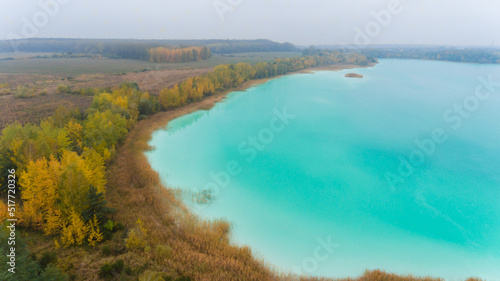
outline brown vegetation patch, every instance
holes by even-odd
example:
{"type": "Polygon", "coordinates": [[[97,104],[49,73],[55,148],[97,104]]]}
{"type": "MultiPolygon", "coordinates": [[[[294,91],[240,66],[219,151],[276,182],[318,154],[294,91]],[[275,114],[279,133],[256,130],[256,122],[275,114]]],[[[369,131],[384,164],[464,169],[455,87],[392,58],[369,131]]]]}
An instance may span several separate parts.
{"type": "Polygon", "coordinates": [[[73,77],[50,75],[26,74],[8,74],[0,73],[0,84],[5,83],[9,83],[9,88],[13,90],[19,86],[26,86],[32,88],[38,87],[46,89],[50,95],[56,92],[57,86],[61,84],[67,85],[74,89],[85,88],[89,87],[96,88],[112,87],[120,84],[124,82],[129,82],[133,81],[137,82],[142,92],[147,91],[153,94],[158,94],[160,90],[166,87],[170,87],[190,77],[205,74],[214,68],[194,68],[192,69],[182,69],[148,70],[140,72],[134,72],[119,74],[110,73],[100,74],[84,74],[73,77]]]}
{"type": "Polygon", "coordinates": [[[36,123],[43,119],[52,115],[59,106],[63,106],[67,108],[77,107],[82,111],[86,110],[92,102],[92,97],[63,94],[53,94],[51,95],[40,95],[25,99],[16,99],[12,96],[0,99],[0,131],[7,125],[16,121],[22,124],[30,122],[36,123]]]}
{"type": "Polygon", "coordinates": [[[17,121],[23,124],[28,122],[32,122],[36,123],[45,118],[49,117],[59,106],[72,107],[78,107],[82,112],[89,107],[93,98],[90,96],[83,96],[57,93],[57,86],[62,84],[70,86],[72,90],[89,87],[96,88],[112,87],[125,82],[136,81],[143,92],[148,91],[153,94],[158,94],[160,90],[166,87],[170,87],[184,80],[189,77],[200,75],[212,70],[212,68],[201,68],[199,69],[165,70],[146,71],[137,73],[117,74],[88,74],[80,75],[70,79],[65,77],[50,75],[14,74],[0,74],[0,84],[5,83],[9,85],[8,89],[13,91],[19,86],[26,86],[29,88],[42,89],[46,91],[46,95],[35,96],[27,99],[16,99],[13,94],[0,95],[0,131],[7,125],[13,122],[17,121]]]}

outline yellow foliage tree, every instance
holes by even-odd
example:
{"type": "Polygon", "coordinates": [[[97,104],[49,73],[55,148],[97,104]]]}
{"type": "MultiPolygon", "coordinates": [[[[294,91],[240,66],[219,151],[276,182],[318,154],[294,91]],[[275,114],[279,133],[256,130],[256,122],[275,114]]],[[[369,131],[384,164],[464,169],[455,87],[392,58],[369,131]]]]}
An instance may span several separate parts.
{"type": "Polygon", "coordinates": [[[24,201],[23,210],[22,223],[34,228],[43,230],[47,234],[52,234],[56,232],[60,225],[61,221],[61,214],[56,205],[58,198],[58,187],[60,172],[60,166],[58,161],[51,157],[50,162],[44,158],[34,161],[30,161],[25,171],[21,172],[19,184],[22,192],[20,198],[24,201]]]}
{"type": "Polygon", "coordinates": [[[99,242],[103,241],[104,237],[102,233],[99,228],[99,221],[95,215],[92,219],[85,223],[83,219],[79,213],[73,210],[70,215],[68,222],[62,225],[61,235],[59,239],[55,239],[55,243],[56,247],[62,246],[67,247],[71,245],[76,245],[80,246],[86,242],[91,246],[95,246],[99,242]]]}
{"type": "Polygon", "coordinates": [[[61,159],[61,174],[59,180],[59,199],[61,210],[65,216],[69,216],[68,211],[73,210],[81,213],[85,208],[84,203],[91,184],[100,192],[105,192],[105,171],[102,157],[97,152],[90,150],[85,152],[86,159],[78,155],[77,153],[68,151],[64,153],[61,159]]]}
{"type": "Polygon", "coordinates": [[[191,76],[191,78],[189,78],[183,82],[181,84],[180,88],[181,92],[181,96],[186,96],[190,101],[194,101],[198,100],[196,89],[194,87],[194,80],[191,76]]]}
{"type": "Polygon", "coordinates": [[[83,145],[82,144],[82,135],[83,127],[78,123],[72,120],[70,120],[65,126],[66,131],[67,131],[70,143],[70,146],[76,151],[81,153],[83,145]]]}
{"type": "Polygon", "coordinates": [[[115,146],[120,140],[122,140],[128,131],[126,119],[118,113],[114,113],[109,109],[103,112],[96,112],[90,115],[84,125],[83,132],[83,142],[85,147],[92,148],[102,156],[105,160],[109,160],[113,154],[115,146]]]}
{"type": "Polygon", "coordinates": [[[0,150],[8,156],[13,166],[16,166],[18,170],[23,170],[30,161],[35,161],[40,158],[44,157],[48,159],[52,155],[58,158],[63,150],[68,149],[70,142],[65,128],[58,128],[48,121],[42,121],[39,127],[32,124],[21,125],[17,123],[8,126],[2,131],[2,135],[0,141],[0,150]]]}
{"type": "Polygon", "coordinates": [[[103,234],[102,233],[99,228],[99,222],[96,215],[94,215],[93,219],[88,222],[87,224],[88,234],[88,238],[87,238],[89,245],[94,246],[95,246],[96,243],[101,242],[104,238],[103,234]]]}
{"type": "Polygon", "coordinates": [[[70,214],[69,223],[63,226],[61,235],[60,240],[60,244],[66,247],[74,244],[78,245],[82,245],[88,235],[89,227],[82,219],[80,214],[72,210],[70,214]]]}
{"type": "Polygon", "coordinates": [[[105,194],[106,176],[106,171],[104,157],[102,156],[93,149],[86,149],[82,155],[84,159],[86,168],[85,170],[86,176],[89,180],[90,184],[97,188],[97,192],[101,192],[105,194]]]}
{"type": "Polygon", "coordinates": [[[210,55],[210,50],[206,47],[198,47],[176,48],[172,48],[158,47],[156,48],[152,48],[149,50],[150,58],[151,62],[164,63],[186,62],[202,60],[208,59],[210,55]]]}
{"type": "MultiPolygon", "coordinates": [[[[21,198],[24,202],[21,222],[27,226],[41,230],[48,235],[60,233],[63,224],[63,236],[62,241],[64,245],[76,243],[81,245],[81,239],[85,239],[87,232],[77,233],[75,229],[79,227],[83,222],[79,215],[85,208],[84,204],[90,185],[95,186],[98,192],[105,192],[105,170],[103,157],[93,150],[86,150],[83,157],[74,152],[65,151],[60,162],[53,157],[49,161],[44,158],[34,161],[30,161],[25,171],[21,172],[20,180],[21,198]]],[[[87,228],[92,230],[91,234],[93,243],[102,241],[100,232],[97,227],[96,221],[91,221],[87,228]]]]}
{"type": "Polygon", "coordinates": [[[142,222],[139,218],[136,223],[136,227],[132,228],[134,229],[129,230],[127,237],[125,240],[126,246],[129,249],[143,249],[146,245],[147,230],[144,227],[142,222]]]}
{"type": "Polygon", "coordinates": [[[161,105],[164,109],[168,109],[177,107],[182,105],[181,100],[179,88],[178,84],[175,84],[173,88],[166,88],[162,90],[161,91],[159,97],[159,101],[161,105]]]}

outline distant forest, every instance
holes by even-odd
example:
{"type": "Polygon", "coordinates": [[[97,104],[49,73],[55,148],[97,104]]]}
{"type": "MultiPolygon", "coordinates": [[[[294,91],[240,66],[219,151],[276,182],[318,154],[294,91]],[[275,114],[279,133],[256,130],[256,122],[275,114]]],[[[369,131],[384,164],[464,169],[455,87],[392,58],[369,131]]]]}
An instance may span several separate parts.
{"type": "Polygon", "coordinates": [[[139,60],[150,60],[150,49],[155,48],[162,47],[170,49],[180,49],[190,47],[204,47],[209,48],[212,53],[221,54],[252,52],[278,52],[297,51],[296,47],[290,43],[279,43],[268,40],[133,40],[111,39],[50,39],[34,38],[32,39],[23,39],[4,41],[0,41],[0,52],[11,52],[15,51],[28,52],[76,53],[83,54],[95,54],[110,58],[138,59],[139,60]]]}
{"type": "MultiPolygon", "coordinates": [[[[157,62],[184,62],[208,59],[212,53],[217,54],[226,54],[256,52],[286,52],[299,51],[300,49],[290,43],[280,43],[265,39],[255,40],[146,40],[124,39],[78,39],[48,38],[33,38],[29,39],[8,40],[0,41],[0,53],[17,51],[26,52],[43,52],[65,54],[72,56],[103,56],[108,58],[145,60],[157,62]]],[[[412,45],[375,45],[364,48],[355,48],[355,51],[368,57],[381,58],[419,59],[480,63],[500,63],[500,48],[465,48],[439,47],[412,45]]],[[[354,50],[343,45],[330,45],[321,47],[349,53],[354,50]]],[[[313,47],[302,49],[306,55],[313,55],[317,50],[313,47]]]]}
{"type": "Polygon", "coordinates": [[[500,63],[500,50],[496,49],[480,48],[468,48],[462,49],[438,47],[433,48],[427,47],[389,47],[387,48],[374,48],[360,49],[356,51],[367,56],[379,58],[417,59],[438,60],[458,62],[485,63],[500,63]]]}

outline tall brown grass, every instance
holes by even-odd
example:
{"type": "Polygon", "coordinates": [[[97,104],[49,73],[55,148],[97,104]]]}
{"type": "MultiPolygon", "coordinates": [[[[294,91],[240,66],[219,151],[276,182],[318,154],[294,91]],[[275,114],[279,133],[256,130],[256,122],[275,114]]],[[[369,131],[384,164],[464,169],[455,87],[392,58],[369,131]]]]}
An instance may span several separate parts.
{"type": "Polygon", "coordinates": [[[174,270],[181,275],[190,277],[195,280],[273,280],[273,273],[259,261],[253,258],[250,250],[245,247],[239,247],[231,245],[228,240],[229,224],[223,221],[208,222],[200,220],[189,212],[186,208],[175,196],[172,191],[162,185],[157,173],[152,170],[146,157],[143,152],[149,148],[147,144],[151,134],[154,130],[165,125],[169,118],[170,112],[158,114],[146,120],[141,120],[129,134],[127,139],[120,149],[117,157],[110,165],[108,180],[109,184],[107,196],[110,206],[117,210],[115,219],[132,228],[137,220],[140,218],[148,232],[147,239],[150,247],[154,248],[158,245],[168,245],[173,249],[170,258],[157,258],[153,252],[149,255],[157,262],[156,269],[165,270],[174,270]]]}

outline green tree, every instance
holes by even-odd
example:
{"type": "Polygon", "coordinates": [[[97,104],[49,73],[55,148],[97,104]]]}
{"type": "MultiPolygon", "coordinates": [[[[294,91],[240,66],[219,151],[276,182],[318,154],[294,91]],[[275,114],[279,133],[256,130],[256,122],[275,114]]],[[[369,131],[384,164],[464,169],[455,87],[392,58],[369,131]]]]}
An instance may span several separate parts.
{"type": "Polygon", "coordinates": [[[12,246],[8,244],[10,234],[10,230],[6,228],[6,224],[2,224],[0,231],[0,251],[3,253],[0,256],[0,280],[7,281],[29,280],[32,281],[64,281],[68,280],[68,277],[62,273],[57,267],[50,265],[43,271],[41,267],[31,256],[30,253],[26,247],[24,240],[20,237],[16,237],[16,242],[15,249],[16,247],[15,273],[8,271],[10,259],[7,255],[10,254],[10,249],[12,246]]]}
{"type": "Polygon", "coordinates": [[[101,224],[105,223],[108,219],[110,214],[114,213],[116,210],[112,208],[106,206],[107,202],[103,192],[97,192],[97,188],[91,185],[88,191],[88,194],[86,198],[85,205],[86,207],[82,213],[82,217],[86,223],[87,222],[90,221],[95,215],[101,224]]]}

